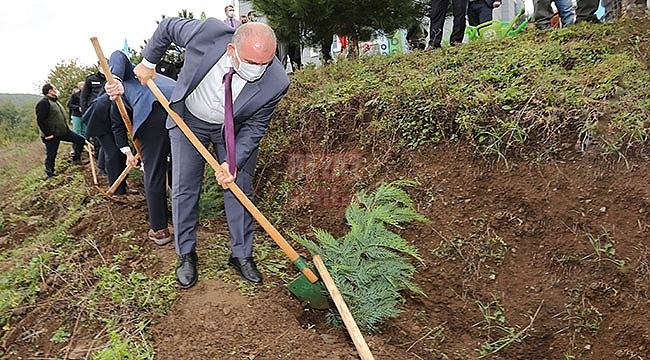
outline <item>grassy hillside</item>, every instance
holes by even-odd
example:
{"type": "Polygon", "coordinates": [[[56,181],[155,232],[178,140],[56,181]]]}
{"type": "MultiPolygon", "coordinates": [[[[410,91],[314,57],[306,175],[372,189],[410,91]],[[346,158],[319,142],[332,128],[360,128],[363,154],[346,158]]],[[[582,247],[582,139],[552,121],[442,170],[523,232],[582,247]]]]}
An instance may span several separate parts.
{"type": "Polygon", "coordinates": [[[26,104],[34,103],[39,100],[42,96],[29,94],[0,94],[0,103],[6,102],[10,102],[19,107],[26,104]]]}
{"type": "MultiPolygon", "coordinates": [[[[349,151],[350,145],[374,158],[368,177],[372,177],[384,165],[396,161],[403,152],[428,148],[447,140],[470,148],[477,154],[508,165],[508,159],[515,156],[538,160],[559,157],[569,149],[623,159],[631,153],[643,152],[649,134],[650,108],[650,29],[647,18],[592,26],[584,24],[549,32],[530,31],[498,41],[481,41],[431,52],[413,52],[403,55],[367,58],[356,61],[343,60],[324,68],[308,68],[293,75],[291,89],[280,105],[269,136],[264,139],[263,169],[283,166],[285,153],[349,151]]],[[[276,187],[265,188],[269,200],[278,199],[276,187]]],[[[280,204],[287,198],[280,195],[280,204]]]]}

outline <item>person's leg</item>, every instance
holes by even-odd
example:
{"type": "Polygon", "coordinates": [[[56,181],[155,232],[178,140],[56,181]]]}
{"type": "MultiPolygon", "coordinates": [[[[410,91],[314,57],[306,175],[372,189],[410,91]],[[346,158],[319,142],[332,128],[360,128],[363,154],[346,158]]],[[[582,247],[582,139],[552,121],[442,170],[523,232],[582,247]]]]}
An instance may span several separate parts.
{"type": "Polygon", "coordinates": [[[464,34],[466,26],[466,19],[468,4],[468,0],[452,0],[453,12],[453,23],[452,32],[450,38],[450,42],[452,45],[459,44],[463,42],[464,34]]]}
{"type": "MultiPolygon", "coordinates": [[[[98,137],[96,138],[100,143],[105,155],[105,165],[109,183],[111,185],[117,180],[119,176],[125,168],[126,156],[118,149],[112,132],[98,137]]],[[[123,181],[116,189],[114,193],[116,195],[122,195],[126,193],[126,181],[123,181]]]]}
{"type": "Polygon", "coordinates": [[[443,27],[447,8],[448,4],[448,0],[431,0],[430,21],[430,26],[429,33],[430,37],[429,44],[430,47],[438,48],[441,47],[442,38],[443,32],[443,27]]]}
{"type": "MultiPolygon", "coordinates": [[[[230,232],[231,240],[230,244],[233,257],[240,258],[249,258],[253,256],[254,224],[252,215],[248,211],[230,190],[224,190],[224,204],[228,226],[230,232]]],[[[253,180],[257,158],[258,151],[256,150],[249,158],[242,168],[237,170],[237,174],[235,182],[248,198],[253,202],[253,180]]],[[[215,146],[219,163],[225,161],[226,155],[225,144],[220,134],[212,139],[216,141],[215,146]]]]}
{"type": "Polygon", "coordinates": [[[150,226],[152,230],[156,231],[168,228],[167,193],[166,183],[167,165],[167,157],[170,151],[169,135],[165,127],[165,123],[167,114],[159,103],[155,103],[149,116],[138,130],[135,136],[139,140],[142,153],[144,168],[144,182],[149,218],[150,226]]]}
{"type": "Polygon", "coordinates": [[[106,168],[105,167],[105,155],[101,146],[101,142],[100,144],[98,140],[95,150],[97,155],[96,158],[96,163],[97,167],[100,171],[105,172],[106,168]]]}
{"type": "Polygon", "coordinates": [[[45,146],[46,151],[46,155],[44,163],[45,170],[48,177],[54,176],[56,175],[55,170],[55,161],[60,141],[56,136],[54,139],[48,140],[41,138],[45,146]]]}
{"type": "Polygon", "coordinates": [[[468,24],[471,26],[477,26],[477,25],[481,24],[480,17],[480,12],[481,8],[479,3],[483,3],[483,1],[481,0],[477,0],[475,1],[470,1],[468,7],[467,16],[468,20],[468,24]]]}
{"type": "Polygon", "coordinates": [[[280,61],[284,69],[285,68],[286,69],[287,62],[288,48],[286,43],[278,41],[276,47],[276,56],[280,61]]]}
{"type": "Polygon", "coordinates": [[[551,29],[550,21],[553,16],[553,11],[551,5],[551,0],[534,0],[534,23],[537,29],[542,30],[546,30],[551,29]]]}
{"type": "Polygon", "coordinates": [[[555,0],[555,4],[559,15],[562,22],[562,27],[572,25],[575,23],[575,14],[573,9],[573,5],[571,0],[555,0]]]}
{"type": "Polygon", "coordinates": [[[493,8],[490,6],[484,1],[478,1],[479,5],[478,8],[479,24],[483,23],[494,20],[493,19],[493,8]]]}
{"type": "Polygon", "coordinates": [[[576,22],[587,21],[595,23],[599,23],[600,22],[595,14],[598,9],[599,4],[599,0],[577,0],[576,17],[576,22]]]}
{"type": "Polygon", "coordinates": [[[72,157],[73,161],[79,161],[81,158],[81,153],[85,144],[85,138],[78,134],[73,131],[68,131],[67,134],[59,138],[62,141],[69,142],[73,144],[73,148],[74,152],[72,157]]]}
{"type": "MultiPolygon", "coordinates": [[[[201,155],[177,126],[168,130],[171,144],[172,170],[172,215],[177,255],[186,255],[196,250],[196,236],[199,214],[199,200],[203,182],[205,167],[205,161],[201,155]]],[[[210,128],[209,124],[195,118],[187,111],[184,119],[188,126],[204,145],[208,144],[210,128]]]]}
{"type": "Polygon", "coordinates": [[[292,67],[296,67],[292,70],[299,70],[302,68],[301,53],[301,47],[300,43],[290,43],[288,47],[289,59],[291,61],[292,67]]]}

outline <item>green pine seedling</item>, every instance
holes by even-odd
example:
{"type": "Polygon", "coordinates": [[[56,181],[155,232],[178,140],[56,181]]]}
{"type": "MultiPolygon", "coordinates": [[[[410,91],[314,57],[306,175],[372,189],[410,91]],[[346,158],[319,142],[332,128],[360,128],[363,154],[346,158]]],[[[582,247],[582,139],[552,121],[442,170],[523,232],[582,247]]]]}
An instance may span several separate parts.
{"type": "MultiPolygon", "coordinates": [[[[409,261],[409,256],[422,263],[418,250],[389,228],[402,228],[402,224],[413,221],[428,222],[426,218],[417,212],[410,197],[403,187],[416,185],[411,181],[396,181],[391,183],[383,183],[371,194],[361,191],[353,197],[351,204],[346,210],[346,218],[351,231],[338,240],[322,229],[314,229],[315,241],[291,233],[292,238],[304,246],[313,254],[320,254],[359,327],[367,333],[375,333],[379,331],[378,324],[401,313],[400,304],[404,302],[401,292],[406,289],[422,295],[426,295],[412,281],[416,268],[409,261]]],[[[343,323],[338,313],[333,308],[328,314],[328,322],[337,327],[341,327],[343,323]]]]}

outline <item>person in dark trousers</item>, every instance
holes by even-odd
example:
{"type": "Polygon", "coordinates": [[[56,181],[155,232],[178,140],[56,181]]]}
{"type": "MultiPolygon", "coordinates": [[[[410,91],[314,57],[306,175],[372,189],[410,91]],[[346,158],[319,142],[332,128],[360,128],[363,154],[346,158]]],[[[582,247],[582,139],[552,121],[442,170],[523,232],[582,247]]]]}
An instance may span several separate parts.
{"type": "MultiPolygon", "coordinates": [[[[106,78],[98,62],[98,71],[87,76],[85,80],[80,99],[81,101],[82,112],[84,113],[94,99],[95,99],[101,94],[105,92],[104,87],[106,83],[106,78]]],[[[106,175],[105,162],[105,156],[101,149],[101,144],[97,141],[93,141],[95,153],[93,155],[96,160],[96,164],[100,175],[104,176],[106,175]]]]}
{"type": "MultiPolygon", "coordinates": [[[[224,189],[224,206],[231,239],[230,243],[231,253],[228,262],[248,283],[261,286],[263,279],[253,259],[254,224],[252,216],[227,187],[233,181],[252,201],[253,197],[253,182],[260,141],[266,132],[277,105],[288,90],[289,78],[275,54],[277,42],[273,31],[266,23],[250,22],[233,29],[219,20],[212,18],[201,20],[178,18],[164,18],[142,52],[144,59],[134,70],[142,85],[155,76],[155,64],[159,62],[172,42],[186,49],[184,69],[181,73],[171,98],[171,108],[177,113],[205,146],[213,145],[223,170],[216,172],[217,181],[224,189]],[[234,118],[233,132],[222,130],[225,121],[229,120],[226,89],[230,88],[225,76],[232,77],[232,107],[234,118]],[[226,157],[235,157],[232,172],[226,157]],[[226,140],[235,146],[227,153],[226,140]]],[[[172,159],[172,213],[178,259],[176,275],[181,288],[189,288],[197,282],[197,231],[199,215],[199,202],[206,162],[178,126],[168,117],[167,125],[170,135],[172,159]]]]}
{"type": "Polygon", "coordinates": [[[599,5],[599,0],[577,0],[576,14],[576,18],[575,22],[577,23],[587,21],[585,22],[600,23],[600,21],[596,15],[599,5]]]}
{"type": "MultiPolygon", "coordinates": [[[[124,105],[132,111],[132,123],[133,139],[139,142],[144,170],[144,185],[148,210],[150,227],[147,237],[159,245],[165,245],[173,239],[168,227],[167,184],[167,176],[169,167],[168,160],[170,156],[170,143],[168,131],[165,125],[167,113],[163,107],[149,88],[140,84],[133,71],[134,66],[123,51],[116,51],[111,54],[109,61],[110,70],[117,81],[112,85],[105,86],[107,92],[113,100],[123,94],[124,105]]],[[[135,166],[137,161],[132,152],[128,142],[128,131],[122,118],[113,117],[112,128],[118,147],[127,157],[127,162],[135,166]]],[[[163,94],[169,99],[176,84],[174,80],[158,73],[154,81],[163,94]]]]}
{"type": "Polygon", "coordinates": [[[493,20],[493,10],[501,6],[501,0],[469,0],[469,4],[467,14],[468,21],[469,25],[473,26],[477,26],[483,23],[493,20]]]}
{"type": "MultiPolygon", "coordinates": [[[[431,0],[430,21],[430,26],[429,33],[430,37],[429,44],[427,49],[440,48],[443,34],[443,27],[446,15],[447,8],[450,0],[431,0]]],[[[461,44],[463,41],[466,24],[466,18],[468,6],[468,0],[451,0],[453,9],[453,21],[452,32],[450,36],[450,44],[453,46],[461,44]]]]}
{"type": "MultiPolygon", "coordinates": [[[[112,185],[118,178],[126,166],[126,156],[118,149],[112,129],[112,118],[116,117],[121,121],[121,116],[111,100],[109,98],[108,94],[105,93],[94,99],[84,113],[82,119],[86,125],[86,138],[96,138],[102,148],[104,153],[105,167],[107,174],[109,183],[112,185]]],[[[114,195],[125,195],[127,192],[127,181],[123,181],[115,190],[114,195]]]]}
{"type": "Polygon", "coordinates": [[[83,90],[84,82],[79,82],[75,88],[74,88],[67,105],[69,110],[70,115],[73,125],[73,130],[78,134],[83,135],[85,132],[85,126],[82,120],[82,113],[83,115],[81,104],[81,91],[83,90]]]}
{"type": "Polygon", "coordinates": [[[49,177],[56,176],[55,169],[55,161],[58,151],[59,145],[61,141],[69,142],[74,144],[72,159],[72,163],[76,165],[82,165],[81,154],[77,149],[82,149],[85,144],[85,138],[82,136],[70,130],[67,113],[65,109],[58,100],[59,92],[55,86],[48,83],[42,87],[43,98],[36,104],[35,109],[36,118],[42,142],[45,144],[46,152],[46,157],[44,162],[46,174],[49,177]]]}

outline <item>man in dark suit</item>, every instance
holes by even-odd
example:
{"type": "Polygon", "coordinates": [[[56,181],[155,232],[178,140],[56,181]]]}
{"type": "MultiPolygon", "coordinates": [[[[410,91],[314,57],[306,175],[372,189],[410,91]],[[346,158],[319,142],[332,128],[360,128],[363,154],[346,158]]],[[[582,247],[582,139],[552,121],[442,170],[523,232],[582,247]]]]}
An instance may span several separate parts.
{"type": "Polygon", "coordinates": [[[242,22],[234,17],[234,7],[231,5],[227,5],[224,10],[225,14],[226,14],[226,18],[224,21],[224,23],[232,28],[236,29],[238,27],[242,25],[242,22]]]}
{"type": "MultiPolygon", "coordinates": [[[[124,95],[124,103],[132,112],[132,124],[133,138],[139,142],[144,170],[144,184],[149,217],[150,229],[147,237],[159,245],[164,245],[170,242],[172,238],[168,228],[167,186],[168,158],[170,154],[170,146],[169,135],[165,125],[167,113],[151,91],[146,87],[142,86],[136,78],[133,70],[134,66],[123,51],[116,51],[111,54],[109,61],[110,70],[117,81],[113,84],[105,86],[107,92],[113,100],[120,95],[124,95]]],[[[138,160],[132,153],[128,141],[128,132],[123,120],[114,118],[112,125],[117,145],[127,158],[127,163],[135,166],[138,160]]],[[[166,97],[170,98],[175,84],[174,80],[163,75],[159,75],[155,81],[157,85],[166,97]]]]}
{"type": "Polygon", "coordinates": [[[501,6],[501,0],[469,0],[469,4],[467,12],[468,24],[471,26],[477,26],[483,23],[493,20],[493,10],[501,6]]]}
{"type": "MultiPolygon", "coordinates": [[[[104,152],[105,168],[110,185],[114,183],[125,168],[125,164],[126,156],[120,152],[115,140],[112,130],[111,117],[116,115],[120,116],[115,108],[113,103],[109,98],[108,94],[104,93],[91,101],[90,105],[83,114],[82,119],[86,126],[86,138],[96,138],[104,152]]],[[[115,195],[122,195],[126,194],[126,182],[123,181],[114,192],[115,195]]]]}
{"type": "MultiPolygon", "coordinates": [[[[430,39],[427,49],[440,48],[443,34],[443,26],[445,21],[448,4],[450,0],[431,0],[430,21],[430,27],[429,31],[430,39]]],[[[450,45],[454,46],[462,44],[466,25],[466,18],[469,0],[452,0],[453,17],[452,30],[450,37],[450,45]]]]}
{"type": "MultiPolygon", "coordinates": [[[[267,129],[277,104],[286,93],[289,86],[288,76],[275,56],[276,42],[274,31],[267,25],[255,21],[239,26],[236,31],[217,19],[209,18],[204,21],[180,18],[164,18],[143,50],[144,59],[134,70],[143,85],[155,75],[155,64],[161,60],[171,42],[186,49],[184,66],[172,95],[171,106],[185,121],[193,132],[204,145],[213,144],[224,171],[216,174],[218,182],[225,188],[234,181],[251,200],[253,196],[253,179],[260,141],[267,129]],[[236,152],[236,172],[229,172],[223,132],[225,94],[224,75],[233,69],[232,90],[236,152]]],[[[176,274],[181,288],[189,288],[197,282],[196,230],[199,214],[198,205],[206,161],[169,117],[167,123],[171,140],[173,168],[172,185],[172,212],[178,258],[176,274]]],[[[246,281],[259,286],[263,281],[253,259],[253,218],[230,190],[224,190],[224,203],[231,240],[230,245],[232,252],[228,263],[235,268],[246,281]]]]}

